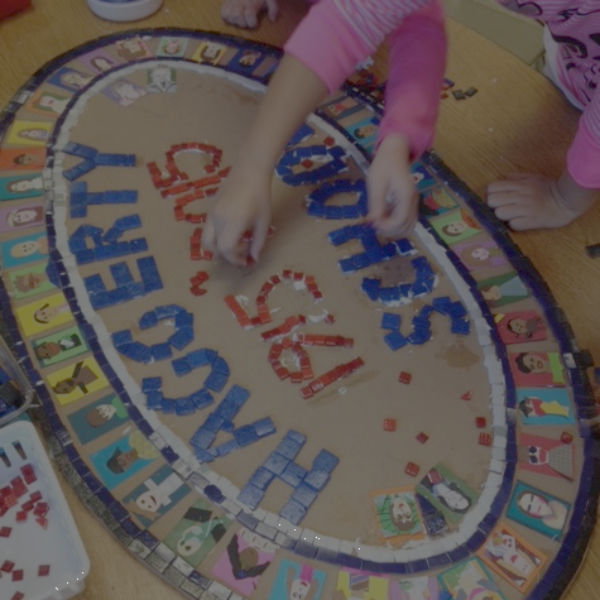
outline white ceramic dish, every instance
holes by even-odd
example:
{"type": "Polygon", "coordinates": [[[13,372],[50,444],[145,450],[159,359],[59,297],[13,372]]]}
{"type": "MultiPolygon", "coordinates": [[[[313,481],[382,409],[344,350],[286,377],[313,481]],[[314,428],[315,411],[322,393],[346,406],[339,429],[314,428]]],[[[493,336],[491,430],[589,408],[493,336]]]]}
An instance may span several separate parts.
{"type": "Polygon", "coordinates": [[[86,0],[89,7],[93,13],[102,18],[107,20],[121,22],[140,20],[151,15],[161,7],[163,0],[123,0],[119,1],[93,0],[86,0]]]}

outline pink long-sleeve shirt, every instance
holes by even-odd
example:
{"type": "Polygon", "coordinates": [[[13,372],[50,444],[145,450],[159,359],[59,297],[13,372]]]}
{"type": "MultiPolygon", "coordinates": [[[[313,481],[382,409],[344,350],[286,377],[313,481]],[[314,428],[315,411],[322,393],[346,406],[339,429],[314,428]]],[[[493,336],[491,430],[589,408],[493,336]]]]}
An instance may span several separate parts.
{"type": "Polygon", "coordinates": [[[359,63],[371,55],[385,38],[389,36],[389,63],[384,115],[379,127],[378,138],[382,139],[391,132],[401,133],[409,139],[412,157],[417,158],[431,145],[438,109],[441,85],[445,66],[446,44],[442,10],[438,0],[322,0],[312,7],[308,15],[298,26],[285,46],[285,50],[309,67],[325,84],[331,93],[335,91],[359,63]]]}
{"type": "Polygon", "coordinates": [[[578,124],[578,129],[567,153],[567,170],[576,182],[583,187],[600,189],[600,94],[597,90],[600,81],[600,0],[537,0],[537,2],[512,0],[498,0],[501,4],[510,9],[537,19],[547,26],[558,45],[555,68],[561,86],[577,101],[583,111],[578,124]]]}
{"type": "MultiPolygon", "coordinates": [[[[385,113],[379,129],[379,140],[392,132],[402,133],[409,138],[413,156],[417,157],[430,146],[438,110],[439,94],[445,63],[446,43],[443,25],[443,14],[438,0],[320,0],[300,24],[286,45],[285,50],[300,60],[321,78],[330,91],[334,91],[352,71],[355,65],[370,55],[387,35],[390,43],[389,73],[386,91],[385,113]]],[[[600,92],[595,93],[600,80],[600,0],[497,0],[506,7],[544,22],[559,45],[556,68],[560,83],[581,106],[582,113],[576,134],[567,153],[567,169],[576,182],[583,187],[600,188],[600,92]]]]}

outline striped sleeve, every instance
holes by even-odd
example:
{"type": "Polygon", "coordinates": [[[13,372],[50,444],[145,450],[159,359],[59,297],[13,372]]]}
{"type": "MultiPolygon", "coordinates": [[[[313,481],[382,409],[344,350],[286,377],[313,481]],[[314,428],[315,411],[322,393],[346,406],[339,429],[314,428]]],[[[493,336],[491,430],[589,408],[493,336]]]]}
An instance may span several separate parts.
{"type": "Polygon", "coordinates": [[[396,30],[407,16],[420,7],[430,4],[433,0],[322,0],[311,8],[308,14],[301,22],[285,45],[285,50],[303,63],[319,77],[331,92],[337,89],[358,63],[364,61],[383,41],[388,34],[396,30]]]}
{"type": "Polygon", "coordinates": [[[403,19],[427,3],[421,0],[334,0],[339,11],[358,35],[372,52],[377,48],[383,39],[397,28],[403,19]]]}
{"type": "Polygon", "coordinates": [[[420,1],[416,0],[320,0],[300,24],[286,45],[285,50],[303,63],[333,92],[340,86],[356,65],[370,55],[387,35],[390,45],[388,79],[386,86],[385,113],[378,132],[378,143],[386,136],[392,133],[402,134],[408,138],[413,158],[420,156],[431,144],[437,115],[446,54],[446,41],[443,19],[443,11],[439,0],[420,1]]]}

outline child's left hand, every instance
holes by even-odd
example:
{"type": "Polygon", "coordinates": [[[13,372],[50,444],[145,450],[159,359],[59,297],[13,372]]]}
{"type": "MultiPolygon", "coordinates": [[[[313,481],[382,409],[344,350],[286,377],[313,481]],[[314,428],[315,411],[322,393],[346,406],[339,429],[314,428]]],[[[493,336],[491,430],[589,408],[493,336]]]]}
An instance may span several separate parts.
{"type": "Polygon", "coordinates": [[[375,157],[367,173],[367,184],[369,211],[367,218],[373,225],[379,233],[389,237],[397,237],[408,234],[413,228],[416,222],[418,214],[418,196],[409,167],[410,163],[410,151],[408,143],[403,135],[393,134],[386,137],[380,144],[375,157]]]}
{"type": "Polygon", "coordinates": [[[243,28],[248,28],[252,29],[257,27],[260,13],[264,10],[266,11],[270,20],[275,22],[278,12],[278,5],[277,0],[223,0],[221,7],[221,16],[225,22],[243,28]]]}
{"type": "Polygon", "coordinates": [[[557,181],[541,175],[518,173],[508,175],[507,179],[489,184],[487,190],[487,202],[500,220],[506,221],[513,230],[518,231],[547,228],[557,228],[568,224],[588,210],[593,204],[597,191],[580,187],[565,171],[557,181]]]}

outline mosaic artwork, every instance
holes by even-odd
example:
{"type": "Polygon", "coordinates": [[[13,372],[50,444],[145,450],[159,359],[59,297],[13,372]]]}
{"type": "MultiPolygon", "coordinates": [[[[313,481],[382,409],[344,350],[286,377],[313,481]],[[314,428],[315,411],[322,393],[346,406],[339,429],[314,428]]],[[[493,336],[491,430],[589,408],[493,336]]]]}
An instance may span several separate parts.
{"type": "Polygon", "coordinates": [[[42,423],[69,483],[123,545],[188,598],[275,600],[501,600],[559,598],[581,562],[594,520],[598,489],[597,447],[587,424],[593,402],[581,357],[565,319],[542,280],[483,204],[431,152],[411,166],[422,204],[415,233],[403,239],[381,239],[365,221],[367,202],[364,176],[374,149],[375,133],[382,111],[381,88],[351,80],[317,109],[292,137],[277,166],[273,184],[273,222],[260,263],[241,269],[218,262],[202,245],[203,223],[281,54],[275,48],[235,38],[178,29],[136,30],[95,40],[49,62],[22,87],[0,116],[0,254],[3,316],[17,356],[42,404],[42,423]]]}

